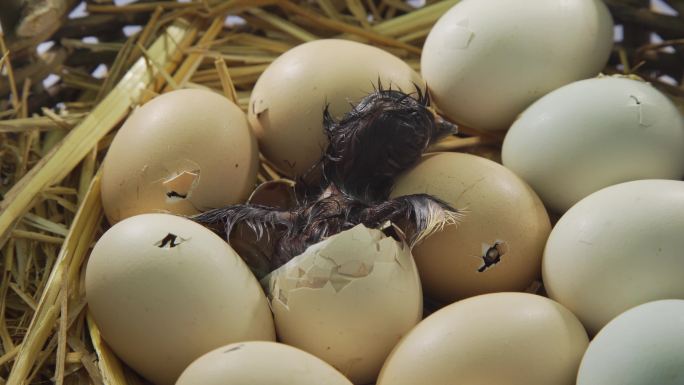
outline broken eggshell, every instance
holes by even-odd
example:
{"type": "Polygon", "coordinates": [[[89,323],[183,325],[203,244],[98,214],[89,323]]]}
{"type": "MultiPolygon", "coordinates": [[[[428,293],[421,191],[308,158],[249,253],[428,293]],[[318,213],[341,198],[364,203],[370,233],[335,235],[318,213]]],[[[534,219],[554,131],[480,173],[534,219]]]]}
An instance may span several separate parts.
{"type": "Polygon", "coordinates": [[[457,153],[437,153],[424,157],[416,167],[399,177],[392,191],[391,197],[422,193],[429,194],[443,200],[464,214],[458,225],[448,227],[434,234],[415,247],[413,251],[426,295],[431,298],[445,303],[480,294],[503,291],[523,291],[540,277],[542,252],[551,228],[549,217],[540,200],[528,185],[506,168],[492,161],[472,155],[457,153]]]}
{"type": "Polygon", "coordinates": [[[295,190],[295,182],[291,180],[285,178],[262,183],[253,191],[248,200],[248,204],[255,204],[284,209],[288,209],[296,206],[297,200],[295,190]]]}
{"type": "Polygon", "coordinates": [[[271,342],[250,341],[228,345],[214,350],[201,356],[185,369],[175,385],[353,385],[345,377],[328,364],[316,357],[299,349],[283,344],[271,342]]]}
{"type": "Polygon", "coordinates": [[[211,91],[195,89],[183,89],[160,95],[134,111],[120,129],[110,147],[103,165],[102,198],[105,212],[111,224],[133,215],[152,212],[165,212],[184,215],[196,214],[207,208],[221,207],[242,202],[246,199],[255,183],[258,164],[258,152],[255,138],[250,129],[245,115],[236,105],[223,96],[211,91]]]}
{"type": "Polygon", "coordinates": [[[266,286],[274,317],[279,340],[313,354],[332,365],[349,378],[354,384],[363,385],[374,382],[386,357],[403,335],[419,322],[422,316],[422,298],[420,282],[409,247],[386,235],[381,231],[358,225],[312,246],[262,280],[262,284],[266,286]]]}
{"type": "Polygon", "coordinates": [[[108,344],[120,358],[146,378],[158,385],[170,385],[193,360],[210,350],[229,343],[250,340],[275,340],[275,333],[272,317],[264,294],[257,281],[240,258],[226,242],[204,227],[187,219],[167,214],[144,214],[125,219],[112,227],[97,241],[86,268],[85,287],[89,309],[108,344]]]}
{"type": "Polygon", "coordinates": [[[339,118],[375,88],[380,80],[385,87],[398,88],[408,93],[414,92],[417,86],[424,87],[424,80],[403,60],[379,48],[353,41],[337,39],[321,39],[296,46],[278,57],[263,73],[255,84],[249,103],[248,117],[258,139],[261,151],[281,172],[290,177],[300,176],[307,171],[320,159],[327,141],[322,125],[324,109],[328,106],[333,118],[339,118]]]}
{"type": "Polygon", "coordinates": [[[674,104],[662,93],[646,82],[622,77],[600,77],[570,84],[546,95],[524,111],[506,135],[502,150],[503,164],[531,185],[550,210],[562,213],[586,196],[607,186],[638,179],[680,179],[684,174],[684,121],[674,104]]]}

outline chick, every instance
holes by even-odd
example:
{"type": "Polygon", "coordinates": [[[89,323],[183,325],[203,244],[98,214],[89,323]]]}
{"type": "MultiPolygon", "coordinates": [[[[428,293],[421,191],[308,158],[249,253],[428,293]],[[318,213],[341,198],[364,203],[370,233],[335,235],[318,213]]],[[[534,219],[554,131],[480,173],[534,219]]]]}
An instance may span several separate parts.
{"type": "Polygon", "coordinates": [[[321,160],[297,182],[297,206],[291,209],[282,209],[259,205],[242,204],[210,210],[191,218],[211,228],[228,240],[234,227],[241,224],[249,227],[259,238],[268,237],[272,250],[264,256],[273,270],[300,254],[308,247],[324,239],[361,223],[370,228],[380,228],[389,223],[394,224],[400,236],[412,246],[441,227],[458,221],[460,213],[441,200],[426,194],[409,195],[388,200],[395,178],[416,164],[430,144],[447,135],[457,133],[456,127],[438,116],[430,106],[430,97],[417,86],[414,93],[408,94],[396,89],[384,89],[379,82],[377,88],[363,99],[339,121],[335,121],[326,107],[323,116],[323,128],[329,141],[321,160]]]}

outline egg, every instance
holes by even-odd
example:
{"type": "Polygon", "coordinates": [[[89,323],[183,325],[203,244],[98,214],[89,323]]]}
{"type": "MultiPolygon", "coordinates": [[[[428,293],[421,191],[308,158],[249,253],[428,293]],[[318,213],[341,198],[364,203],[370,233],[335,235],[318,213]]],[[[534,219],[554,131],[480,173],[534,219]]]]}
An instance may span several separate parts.
{"type": "Polygon", "coordinates": [[[267,286],[279,341],[311,353],[329,363],[346,376],[355,384],[362,385],[372,383],[376,378],[385,359],[400,338],[422,319],[422,297],[419,277],[408,246],[384,235],[381,231],[358,225],[311,246],[302,254],[296,257],[263,280],[267,286]]]}
{"type": "Polygon", "coordinates": [[[157,385],[171,385],[192,361],[208,351],[229,343],[251,340],[275,340],[275,334],[273,322],[266,298],[258,282],[237,254],[220,238],[209,230],[187,219],[167,214],[143,214],[125,219],[112,227],[97,241],[86,267],[85,288],[89,309],[105,340],[115,353],[132,368],[157,385]]]}
{"type": "Polygon", "coordinates": [[[574,385],[578,366],[588,344],[588,338],[581,324],[573,314],[558,303],[540,296],[523,293],[496,293],[473,297],[450,305],[437,311],[418,324],[395,348],[383,367],[377,385],[414,385],[419,384],[442,385],[465,384],[549,385],[574,385]]]}
{"type": "Polygon", "coordinates": [[[684,239],[682,232],[684,225],[684,181],[644,180],[630,182],[608,187],[590,195],[575,205],[561,218],[552,231],[545,249],[542,268],[544,284],[549,296],[575,313],[592,335],[613,318],[629,308],[654,300],[675,298],[684,299],[684,281],[681,276],[684,271],[684,239]]]}
{"type": "Polygon", "coordinates": [[[255,138],[249,127],[245,114],[233,103],[226,98],[211,91],[195,89],[183,89],[160,95],[134,111],[118,132],[109,149],[103,165],[102,186],[102,201],[108,219],[111,224],[134,215],[153,212],[164,212],[187,215],[196,214],[204,210],[244,202],[255,185],[258,165],[258,151],[255,138]]]}
{"type": "Polygon", "coordinates": [[[320,158],[327,142],[323,129],[323,111],[328,105],[332,116],[338,118],[352,109],[350,104],[357,103],[381,83],[386,88],[400,89],[406,92],[414,92],[417,87],[424,87],[424,82],[416,72],[400,59],[387,52],[375,47],[356,42],[336,39],[322,39],[303,44],[289,50],[273,62],[260,77],[254,87],[249,103],[248,118],[258,138],[260,148],[265,156],[278,170],[290,177],[298,176],[309,170],[320,158]]]}
{"type": "Polygon", "coordinates": [[[447,202],[463,214],[459,225],[447,227],[442,231],[431,236],[413,250],[425,292],[430,297],[445,303],[480,294],[502,291],[522,291],[539,278],[543,248],[551,228],[549,218],[540,200],[527,184],[504,167],[492,161],[472,155],[457,153],[442,153],[427,156],[414,168],[397,179],[391,197],[423,193],[430,194],[447,202]]]}
{"type": "Polygon", "coordinates": [[[519,113],[536,99],[561,86],[577,80],[596,76],[606,64],[613,45],[613,23],[609,12],[601,0],[527,0],[523,2],[515,0],[464,0],[455,5],[436,22],[425,42],[421,58],[421,72],[431,89],[436,105],[452,120],[471,127],[486,130],[506,130],[519,113]]]}
{"type": "Polygon", "coordinates": [[[205,354],[193,362],[182,374],[175,385],[315,385],[353,385],[345,377],[328,364],[314,356],[301,350],[280,343],[251,341],[224,346],[205,354]]]}
{"type": "Polygon", "coordinates": [[[607,324],[592,341],[582,360],[578,375],[577,385],[684,385],[684,300],[661,300],[640,305],[621,314],[607,324]]]}
{"type": "Polygon", "coordinates": [[[684,121],[671,101],[651,85],[642,81],[618,77],[601,77],[573,83],[548,94],[529,107],[512,126],[505,138],[502,151],[503,164],[529,183],[550,209],[561,213],[586,196],[604,187],[627,181],[642,179],[680,179],[684,174],[684,121]]]}

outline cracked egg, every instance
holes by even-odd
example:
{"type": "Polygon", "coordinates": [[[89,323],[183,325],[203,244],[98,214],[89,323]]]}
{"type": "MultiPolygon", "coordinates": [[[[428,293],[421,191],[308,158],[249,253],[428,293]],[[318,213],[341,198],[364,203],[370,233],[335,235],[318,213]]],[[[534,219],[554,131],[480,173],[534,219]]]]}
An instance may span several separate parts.
{"type": "Polygon", "coordinates": [[[440,153],[427,156],[413,169],[398,178],[391,197],[421,193],[430,194],[445,201],[462,212],[463,216],[458,225],[445,228],[416,246],[413,251],[426,295],[432,298],[445,303],[480,294],[504,291],[522,291],[529,287],[540,275],[543,249],[551,228],[548,215],[540,200],[528,185],[506,168],[492,161],[468,154],[456,153],[440,153]]]}
{"type": "Polygon", "coordinates": [[[643,179],[680,179],[684,174],[684,121],[674,104],[662,93],[646,82],[625,77],[600,77],[570,84],[546,95],[523,112],[505,137],[502,152],[503,164],[531,185],[549,209],[561,213],[586,196],[605,187],[627,181],[643,179]]]}
{"type": "Polygon", "coordinates": [[[261,151],[281,172],[290,177],[297,177],[308,171],[321,157],[327,142],[326,135],[322,129],[324,109],[328,106],[333,117],[337,118],[347,112],[381,82],[386,87],[398,88],[406,92],[414,92],[416,85],[423,87],[425,83],[417,73],[401,59],[377,47],[353,41],[338,39],[320,39],[296,46],[280,56],[265,70],[256,83],[250,98],[248,114],[249,121],[258,138],[261,151]]]}
{"type": "Polygon", "coordinates": [[[156,385],[171,385],[186,367],[195,359],[210,350],[230,343],[251,340],[275,340],[275,333],[272,317],[263,291],[247,266],[226,242],[206,228],[185,218],[166,214],[144,214],[125,219],[112,227],[97,241],[86,267],[85,288],[89,309],[109,346],[122,360],[156,385]]]}
{"type": "Polygon", "coordinates": [[[255,138],[250,129],[245,114],[233,103],[223,96],[211,91],[194,89],[185,89],[162,94],[134,111],[118,132],[109,149],[103,165],[102,196],[105,212],[111,224],[133,215],[152,212],[165,212],[184,215],[196,214],[205,209],[225,206],[243,202],[254,187],[258,163],[258,151],[255,138]]]}
{"type": "Polygon", "coordinates": [[[353,228],[335,235],[310,247],[303,253],[273,272],[262,281],[268,288],[269,297],[279,340],[315,355],[332,365],[357,385],[369,384],[375,380],[386,357],[403,335],[419,322],[422,316],[422,297],[419,277],[409,247],[386,235],[381,231],[358,225],[353,228]]]}

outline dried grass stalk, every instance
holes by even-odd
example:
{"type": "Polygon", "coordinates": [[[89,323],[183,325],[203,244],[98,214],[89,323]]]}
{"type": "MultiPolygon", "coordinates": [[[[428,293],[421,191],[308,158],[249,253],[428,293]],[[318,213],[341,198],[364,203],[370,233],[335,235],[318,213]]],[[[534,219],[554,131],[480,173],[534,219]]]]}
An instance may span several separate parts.
{"type": "MultiPolygon", "coordinates": [[[[9,191],[0,206],[0,248],[4,245],[13,227],[19,218],[29,210],[42,189],[63,179],[88,153],[102,138],[124,118],[132,106],[138,103],[142,90],[151,85],[158,75],[148,66],[145,60],[139,60],[128,72],[126,76],[88,116],[76,127],[68,135],[64,140],[9,191]]],[[[181,42],[191,27],[185,22],[178,22],[170,27],[150,48],[150,54],[162,65],[168,65],[177,60],[181,42]]]]}
{"type": "MultiPolygon", "coordinates": [[[[130,107],[145,102],[159,93],[182,87],[210,88],[219,91],[246,109],[252,87],[269,63],[295,45],[321,38],[345,38],[372,43],[402,58],[418,71],[420,48],[434,22],[459,0],[427,1],[428,5],[415,11],[402,0],[201,0],[186,4],[173,1],[144,1],[119,7],[106,0],[94,0],[88,4],[91,16],[62,22],[50,29],[59,29],[52,38],[61,43],[39,58],[28,60],[26,53],[40,40],[28,39],[19,54],[14,39],[9,50],[0,42],[0,67],[8,76],[0,74],[0,191],[4,196],[0,209],[0,377],[13,364],[8,384],[16,385],[52,381],[57,384],[145,384],[110,351],[87,311],[83,289],[83,267],[90,247],[102,228],[102,209],[98,200],[99,178],[96,171],[114,136],[113,128],[130,112],[130,107]],[[61,75],[62,81],[46,90],[39,83],[48,72],[61,75]],[[227,13],[241,16],[249,23],[228,28],[223,24],[227,13]],[[125,39],[120,33],[123,25],[145,25],[140,33],[125,39]],[[110,69],[104,81],[93,78],[91,69],[102,62],[110,69]],[[103,43],[82,43],[82,36],[97,35],[103,43]],[[58,102],[64,102],[64,111],[51,109],[58,102]],[[182,17],[193,21],[189,24],[177,21],[182,17]]],[[[625,41],[616,46],[607,73],[636,73],[669,94],[684,111],[684,92],[682,86],[684,16],[655,15],[646,5],[648,0],[611,0],[607,3],[625,30],[625,41]],[[656,44],[649,41],[651,31],[660,34],[664,41],[656,44]],[[660,78],[664,73],[676,80],[677,86],[660,78]]],[[[469,138],[447,138],[429,150],[476,152],[483,156],[498,156],[503,135],[460,127],[469,138]]],[[[266,181],[281,178],[269,162],[262,157],[257,180],[266,181]]],[[[682,7],[668,0],[680,12],[682,7]]]]}

